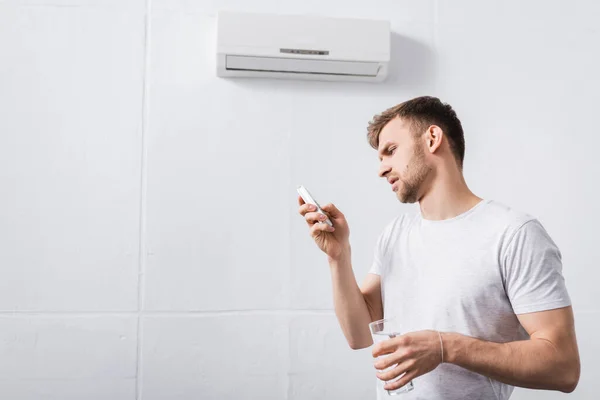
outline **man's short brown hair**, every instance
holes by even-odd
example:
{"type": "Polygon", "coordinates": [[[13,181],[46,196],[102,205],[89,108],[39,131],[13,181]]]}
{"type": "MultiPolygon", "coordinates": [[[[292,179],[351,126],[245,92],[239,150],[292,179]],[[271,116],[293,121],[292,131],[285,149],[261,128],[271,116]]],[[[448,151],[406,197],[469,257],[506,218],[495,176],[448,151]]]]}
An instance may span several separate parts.
{"type": "Polygon", "coordinates": [[[383,128],[393,119],[398,117],[407,120],[411,123],[413,134],[418,137],[431,125],[436,125],[440,127],[447,138],[452,152],[461,170],[463,164],[465,149],[464,135],[461,123],[456,113],[449,104],[442,103],[439,98],[427,96],[412,99],[390,108],[375,116],[369,123],[367,136],[369,144],[375,149],[378,149],[379,143],[379,136],[383,128]]]}

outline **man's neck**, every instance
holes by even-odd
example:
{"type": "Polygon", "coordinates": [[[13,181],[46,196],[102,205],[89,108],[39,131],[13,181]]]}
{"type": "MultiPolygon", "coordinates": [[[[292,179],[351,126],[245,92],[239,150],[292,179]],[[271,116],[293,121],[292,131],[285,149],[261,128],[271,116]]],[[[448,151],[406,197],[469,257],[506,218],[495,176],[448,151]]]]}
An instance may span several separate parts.
{"type": "Polygon", "coordinates": [[[421,213],[424,219],[431,220],[441,220],[453,218],[469,210],[479,203],[482,199],[475,195],[471,191],[467,186],[462,173],[457,172],[453,175],[438,176],[433,182],[429,190],[419,201],[421,213]]]}

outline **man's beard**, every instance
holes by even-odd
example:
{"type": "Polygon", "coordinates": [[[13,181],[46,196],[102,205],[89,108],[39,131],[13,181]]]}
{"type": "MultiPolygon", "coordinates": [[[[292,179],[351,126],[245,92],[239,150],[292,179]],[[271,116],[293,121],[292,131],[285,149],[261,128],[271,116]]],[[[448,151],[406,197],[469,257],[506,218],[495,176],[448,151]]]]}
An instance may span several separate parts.
{"type": "Polygon", "coordinates": [[[405,171],[404,178],[400,178],[402,184],[396,194],[401,203],[414,203],[418,201],[420,193],[419,192],[423,183],[427,178],[431,170],[431,169],[425,162],[424,150],[419,145],[415,143],[413,155],[405,171]]]}

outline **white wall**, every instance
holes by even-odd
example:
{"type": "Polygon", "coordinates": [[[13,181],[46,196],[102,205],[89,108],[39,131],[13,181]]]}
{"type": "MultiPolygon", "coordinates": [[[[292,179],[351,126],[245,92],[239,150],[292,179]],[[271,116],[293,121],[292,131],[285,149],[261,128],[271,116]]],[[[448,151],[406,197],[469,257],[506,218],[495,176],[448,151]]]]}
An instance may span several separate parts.
{"type": "MultiPolygon", "coordinates": [[[[414,207],[399,205],[383,180],[376,178],[377,158],[365,139],[366,124],[375,113],[414,96],[435,94],[455,107],[467,133],[466,178],[476,193],[511,205],[539,217],[563,252],[564,272],[574,305],[583,370],[580,385],[571,399],[589,399],[597,397],[600,355],[597,245],[600,216],[597,200],[600,166],[594,156],[600,143],[595,116],[600,103],[599,4],[593,1],[522,1],[431,0],[333,1],[151,0],[1,0],[0,15],[0,399],[273,399],[374,398],[374,374],[370,350],[352,351],[347,347],[333,314],[329,273],[324,255],[315,248],[297,211],[295,185],[302,182],[324,203],[331,201],[344,211],[350,221],[355,273],[361,281],[368,269],[377,234],[391,217],[414,207]],[[392,19],[393,70],[388,81],[381,85],[259,80],[220,80],[214,74],[215,17],[218,9],[392,19]]],[[[562,398],[559,393],[516,390],[514,399],[562,398]]]]}

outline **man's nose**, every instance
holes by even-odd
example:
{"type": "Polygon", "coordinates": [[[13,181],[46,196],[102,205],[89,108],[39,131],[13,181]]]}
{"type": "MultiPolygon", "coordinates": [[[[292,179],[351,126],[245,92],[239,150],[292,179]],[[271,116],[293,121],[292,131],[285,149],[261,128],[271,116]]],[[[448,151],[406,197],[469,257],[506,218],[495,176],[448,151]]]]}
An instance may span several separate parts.
{"type": "Polygon", "coordinates": [[[384,164],[382,164],[379,169],[379,174],[378,172],[379,177],[385,177],[385,175],[389,172],[390,168],[386,165],[384,164]]]}

